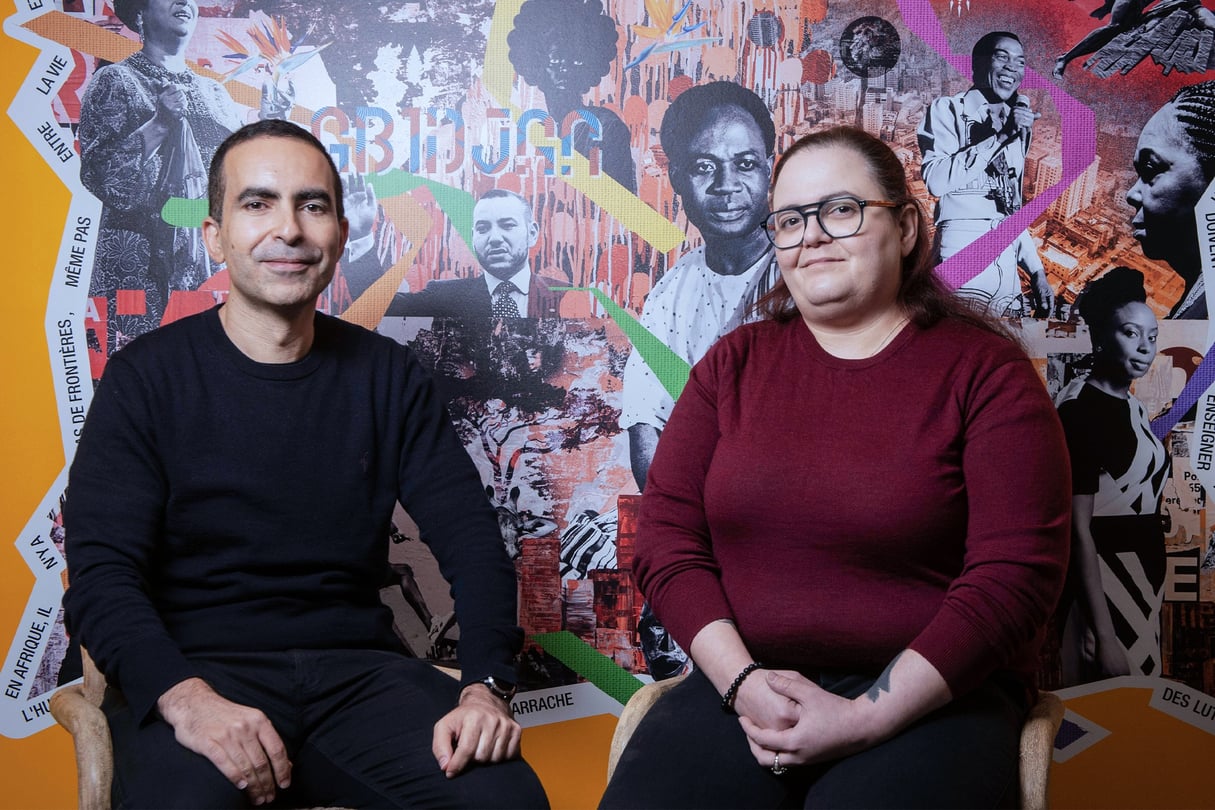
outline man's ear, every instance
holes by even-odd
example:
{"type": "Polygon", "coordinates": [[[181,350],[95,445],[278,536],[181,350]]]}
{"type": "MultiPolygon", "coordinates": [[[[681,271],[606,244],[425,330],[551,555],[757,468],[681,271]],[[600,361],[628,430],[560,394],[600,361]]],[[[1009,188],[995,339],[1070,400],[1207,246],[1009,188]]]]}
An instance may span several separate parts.
{"type": "Polygon", "coordinates": [[[538,242],[539,228],[538,224],[534,221],[529,221],[527,228],[528,228],[528,240],[527,244],[529,248],[534,246],[538,242]]]}
{"type": "Polygon", "coordinates": [[[668,168],[668,177],[672,188],[679,197],[686,197],[687,181],[687,177],[682,168],[672,163],[668,168]]]}
{"type": "Polygon", "coordinates": [[[220,224],[209,215],[204,220],[201,227],[205,247],[210,258],[215,264],[221,264],[225,262],[222,241],[220,237],[220,224]]]}

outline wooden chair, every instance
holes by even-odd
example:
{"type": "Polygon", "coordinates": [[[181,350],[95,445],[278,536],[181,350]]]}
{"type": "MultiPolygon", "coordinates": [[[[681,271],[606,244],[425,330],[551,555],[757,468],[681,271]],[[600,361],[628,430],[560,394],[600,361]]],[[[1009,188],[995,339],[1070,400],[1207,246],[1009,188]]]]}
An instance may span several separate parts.
{"type": "Polygon", "coordinates": [[[78,810],[109,810],[113,763],[111,739],[106,717],[100,708],[106,685],[104,677],[96,667],[88,653],[82,648],[83,682],[59,688],[49,701],[50,712],[57,722],[71,734],[75,750],[78,779],[78,810]]]}
{"type": "MultiPolygon", "coordinates": [[[[1061,700],[1052,692],[1040,691],[1037,703],[1032,707],[1022,731],[1020,742],[1020,776],[1021,806],[1026,810],[1044,810],[1047,806],[1047,793],[1050,765],[1052,760],[1054,740],[1063,719],[1064,708],[1061,700]]],[[[618,720],[609,751],[608,776],[609,782],[620,757],[637,726],[654,703],[681,680],[681,676],[648,684],[637,691],[628,702],[618,720]]]]}
{"type": "Polygon", "coordinates": [[[1040,690],[1037,701],[1031,710],[1022,731],[1020,741],[1020,771],[1021,805],[1025,810],[1044,810],[1047,806],[1047,794],[1050,766],[1053,759],[1054,741],[1059,730],[1064,716],[1064,705],[1060,698],[1051,692],[1040,690]]]}
{"type": "MultiPolygon", "coordinates": [[[[75,750],[78,779],[78,810],[111,810],[111,785],[113,774],[113,751],[107,719],[100,707],[106,686],[105,679],[86,651],[82,647],[83,682],[60,688],[49,700],[50,711],[56,722],[71,734],[75,750]]],[[[461,673],[459,669],[435,666],[441,671],[459,681],[461,673]]]]}

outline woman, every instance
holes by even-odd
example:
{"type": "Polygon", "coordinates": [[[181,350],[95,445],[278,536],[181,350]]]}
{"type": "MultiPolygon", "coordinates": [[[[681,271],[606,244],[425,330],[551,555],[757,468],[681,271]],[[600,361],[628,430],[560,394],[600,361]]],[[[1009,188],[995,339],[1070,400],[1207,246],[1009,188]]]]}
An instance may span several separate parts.
{"type": "Polygon", "coordinates": [[[658,446],[641,506],[633,572],[660,620],[690,653],[697,669],[650,710],[621,759],[602,806],[995,806],[1017,802],[1018,737],[1029,700],[1043,626],[1053,609],[1066,569],[1068,510],[1064,438],[1046,391],[1023,352],[993,324],[955,300],[932,272],[927,229],[898,159],[881,141],[859,130],[837,127],[796,141],[774,169],[768,225],[783,278],[762,303],[767,320],[741,327],[720,340],[694,369],[658,446]]]}
{"type": "Polygon", "coordinates": [[[1127,194],[1127,201],[1135,210],[1131,223],[1134,234],[1147,258],[1164,260],[1185,282],[1184,292],[1167,317],[1181,319],[1206,319],[1208,314],[1198,228],[1194,209],[1215,174],[1215,79],[1182,87],[1145,125],[1138,140],[1134,164],[1138,179],[1127,194]]]}
{"type": "MultiPolygon", "coordinates": [[[[171,290],[192,290],[212,274],[196,228],[176,228],[161,219],[162,208],[169,197],[205,198],[206,174],[213,153],[225,137],[245,122],[226,90],[219,83],[196,74],[186,65],[185,52],[198,20],[197,0],[114,0],[115,15],[141,38],[142,48],[125,60],[98,69],[82,101],[79,134],[81,149],[81,182],[104,204],[89,294],[107,298],[107,346],[102,348],[107,355],[136,336],[159,326],[171,290]],[[142,293],[143,300],[116,306],[118,291],[142,293]]],[[[264,91],[262,117],[283,117],[290,101],[264,91]]]]}
{"type": "Polygon", "coordinates": [[[615,21],[605,14],[599,0],[525,0],[514,20],[514,27],[507,38],[509,60],[523,79],[543,92],[547,109],[563,136],[570,136],[578,152],[589,156],[593,147],[599,150],[601,170],[633,194],[638,190],[629,129],[616,113],[603,106],[585,105],[582,97],[607,75],[616,56],[617,31],[615,21]],[[598,133],[593,139],[588,124],[566,121],[572,112],[592,116],[598,123],[598,133]]]}
{"type": "Polygon", "coordinates": [[[1129,390],[1133,381],[1146,373],[1156,355],[1157,321],[1147,303],[1142,273],[1126,267],[1116,267],[1088,285],[1076,304],[1092,335],[1092,372],[1064,387],[1057,400],[1071,458],[1073,487],[1072,567],[1069,576],[1069,596],[1060,612],[1066,616],[1062,649],[1063,685],[1072,685],[1119,675],[1159,675],[1161,670],[1160,621],[1166,562],[1160,507],[1169,462],[1163,446],[1151,430],[1149,415],[1129,390]]]}

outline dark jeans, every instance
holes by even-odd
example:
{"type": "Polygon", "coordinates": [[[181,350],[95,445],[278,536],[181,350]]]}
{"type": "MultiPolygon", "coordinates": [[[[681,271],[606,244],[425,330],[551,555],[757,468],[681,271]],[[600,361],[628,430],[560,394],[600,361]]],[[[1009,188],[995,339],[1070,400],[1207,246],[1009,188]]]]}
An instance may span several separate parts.
{"type": "MultiPolygon", "coordinates": [[[[636,729],[605,792],[599,808],[744,808],[1015,807],[1019,800],[1019,736],[1027,710],[1024,689],[1014,682],[1002,683],[995,679],[913,724],[896,737],[863,752],[821,765],[791,768],[782,777],[759,765],[750,751],[737,717],[720,711],[720,697],[705,675],[696,670],[655,704],[636,729]]],[[[821,675],[814,678],[824,689],[848,698],[863,694],[875,680],[873,676],[821,675]]]]}
{"type": "MultiPolygon", "coordinates": [[[[452,779],[445,778],[432,753],[433,724],[458,703],[459,684],[426,662],[388,651],[351,650],[228,654],[196,660],[211,687],[229,700],[262,709],[283,739],[293,766],[291,787],[278,793],[273,807],[336,805],[351,807],[548,807],[543,787],[529,766],[521,760],[473,768],[452,779]]],[[[209,760],[178,745],[172,728],[156,715],[140,725],[120,694],[110,689],[103,706],[109,719],[115,754],[114,805],[121,808],[242,808],[250,806],[243,792],[236,789],[209,760]]]]}

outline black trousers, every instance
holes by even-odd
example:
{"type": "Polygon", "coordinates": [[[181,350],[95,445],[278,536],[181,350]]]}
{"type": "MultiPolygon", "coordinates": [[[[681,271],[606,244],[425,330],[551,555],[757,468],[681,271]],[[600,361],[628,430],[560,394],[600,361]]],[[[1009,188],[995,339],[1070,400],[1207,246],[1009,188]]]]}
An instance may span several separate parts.
{"type": "MultiPolygon", "coordinates": [[[[522,760],[473,768],[452,779],[445,778],[432,753],[433,724],[457,704],[459,684],[426,662],[388,651],[361,650],[303,651],[242,653],[196,659],[206,680],[226,699],[263,710],[283,739],[293,766],[291,787],[277,794],[273,807],[332,805],[351,807],[548,807],[544,790],[531,768],[522,760]]],[[[209,760],[177,744],[172,727],[156,716],[140,723],[118,692],[110,690],[103,705],[109,719],[114,748],[113,806],[121,808],[249,808],[244,792],[236,789],[209,760]]]]}
{"type": "MultiPolygon", "coordinates": [[[[891,740],[849,757],[815,766],[793,767],[779,777],[757,763],[749,748],[737,717],[720,711],[720,697],[705,675],[696,670],[653,705],[635,731],[604,794],[600,808],[870,808],[893,807],[949,808],[1016,807],[1019,801],[1019,735],[1028,709],[1023,687],[997,678],[915,723],[891,740]]],[[[824,689],[849,698],[865,693],[876,678],[868,676],[820,674],[814,678],[824,689]]]]}

